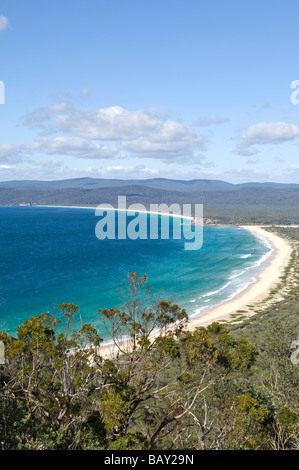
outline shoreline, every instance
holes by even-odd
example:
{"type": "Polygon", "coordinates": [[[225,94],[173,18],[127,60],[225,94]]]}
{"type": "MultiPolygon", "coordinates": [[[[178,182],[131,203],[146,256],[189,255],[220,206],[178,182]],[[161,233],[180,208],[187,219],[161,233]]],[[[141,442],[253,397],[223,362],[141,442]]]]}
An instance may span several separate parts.
{"type": "Polygon", "coordinates": [[[284,239],[275,234],[267,231],[261,226],[254,226],[241,226],[241,228],[251,231],[254,234],[264,238],[272,245],[273,251],[265,267],[258,275],[257,281],[249,285],[241,292],[232,298],[216,306],[201,316],[190,318],[189,323],[189,329],[194,329],[201,326],[206,326],[215,321],[226,321],[231,320],[231,315],[236,314],[238,310],[244,309],[250,305],[255,306],[266,299],[271,291],[277,286],[283,273],[285,268],[288,264],[292,250],[291,245],[284,239]]]}
{"type": "MultiPolygon", "coordinates": [[[[255,314],[257,305],[265,301],[273,289],[278,285],[286,267],[288,265],[292,251],[292,246],[287,240],[273,233],[266,230],[267,226],[261,225],[243,225],[239,227],[250,231],[253,235],[262,237],[270,244],[273,250],[262,269],[257,275],[257,280],[246,287],[232,298],[212,307],[207,311],[201,315],[200,314],[189,317],[189,320],[187,328],[191,331],[201,326],[205,327],[214,322],[219,321],[227,322],[233,320],[232,315],[243,316],[239,310],[248,309],[244,313],[247,318],[255,314]]],[[[82,206],[70,206],[38,205],[33,207],[46,208],[83,209],[96,210],[98,207],[82,206]]],[[[104,354],[111,350],[112,345],[107,337],[107,343],[102,344],[101,349],[104,354]]],[[[156,214],[183,218],[193,220],[193,218],[179,215],[157,212],[156,214]]],[[[131,212],[127,209],[120,209],[108,207],[100,208],[115,211],[121,210],[131,212]]],[[[154,214],[156,212],[145,211],[141,211],[145,213],[154,214]]],[[[294,225],[286,227],[297,227],[299,225],[294,225]]],[[[236,318],[233,319],[237,322],[241,321],[236,318]]]]}
{"type": "MultiPolygon", "coordinates": [[[[257,226],[240,226],[241,228],[249,230],[255,235],[265,238],[270,244],[273,250],[264,268],[257,275],[258,279],[254,283],[250,284],[241,292],[232,298],[224,302],[213,307],[201,316],[193,317],[189,317],[189,321],[187,325],[187,330],[192,331],[199,327],[205,327],[214,322],[232,320],[231,315],[235,314],[239,310],[251,306],[256,307],[257,304],[266,300],[271,290],[277,286],[284,271],[289,262],[292,251],[292,246],[283,238],[273,233],[267,231],[261,225],[257,226]]],[[[107,358],[114,356],[115,350],[112,340],[107,339],[100,347],[100,355],[107,358]]],[[[125,339],[120,342],[125,350],[130,350],[130,339],[125,339]]],[[[247,318],[255,314],[255,309],[247,313],[247,318]]],[[[153,332],[151,336],[152,341],[157,336],[158,332],[153,332]]]]}
{"type": "Polygon", "coordinates": [[[195,219],[192,217],[186,216],[178,214],[174,214],[166,213],[161,212],[136,210],[124,209],[109,207],[104,207],[106,206],[101,207],[97,206],[93,207],[89,206],[66,206],[44,205],[34,205],[36,206],[31,206],[29,207],[48,208],[54,208],[75,209],[87,209],[96,211],[97,209],[100,210],[107,210],[118,212],[129,212],[134,213],[138,212],[139,213],[168,216],[168,217],[179,218],[188,220],[192,221],[195,219]]]}
{"type": "MultiPolygon", "coordinates": [[[[266,299],[271,290],[277,285],[285,267],[288,263],[292,248],[286,240],[272,233],[265,230],[262,225],[242,225],[240,228],[250,231],[253,235],[264,238],[272,247],[272,252],[263,269],[257,275],[257,280],[249,284],[240,292],[239,292],[231,298],[224,301],[217,305],[213,306],[201,315],[195,314],[189,318],[189,327],[191,330],[200,326],[205,326],[216,320],[229,320],[231,315],[237,313],[237,310],[243,309],[250,304],[256,304],[266,299]]],[[[64,206],[40,205],[35,207],[91,209],[96,211],[97,207],[83,206],[64,206]]],[[[147,211],[137,211],[149,214],[157,214],[163,216],[177,217],[193,221],[193,217],[189,217],[181,215],[147,211]]],[[[130,212],[128,209],[122,209],[103,206],[101,209],[108,210],[130,212]]]]}
{"type": "MultiPolygon", "coordinates": [[[[284,239],[275,234],[267,231],[263,225],[241,225],[240,228],[251,231],[254,235],[259,236],[267,240],[270,244],[273,250],[264,268],[257,276],[257,280],[249,285],[231,299],[229,299],[213,307],[203,314],[189,318],[188,329],[193,330],[198,327],[208,325],[215,321],[226,321],[231,320],[231,315],[236,314],[238,310],[244,309],[250,305],[255,305],[267,299],[271,290],[275,288],[279,281],[289,261],[292,250],[291,245],[284,239]]],[[[37,205],[36,207],[63,208],[68,208],[89,209],[96,210],[98,207],[72,206],[37,205]]],[[[194,218],[172,214],[157,212],[141,211],[145,213],[163,215],[184,218],[190,220],[194,218]]],[[[126,209],[111,208],[107,207],[107,210],[122,211],[131,212],[126,209]]],[[[108,347],[104,343],[102,348],[108,347]]]]}

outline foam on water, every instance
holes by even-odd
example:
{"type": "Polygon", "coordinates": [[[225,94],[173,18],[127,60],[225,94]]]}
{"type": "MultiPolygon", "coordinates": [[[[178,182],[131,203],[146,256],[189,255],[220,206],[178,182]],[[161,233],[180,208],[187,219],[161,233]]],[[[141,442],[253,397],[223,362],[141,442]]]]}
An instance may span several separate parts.
{"type": "Polygon", "coordinates": [[[239,227],[204,227],[204,243],[201,250],[187,252],[184,248],[184,240],[111,240],[99,241],[95,236],[95,226],[98,221],[92,210],[80,210],[67,208],[9,207],[0,209],[0,325],[13,334],[19,325],[29,317],[44,312],[52,312],[62,302],[74,303],[79,306],[83,320],[97,327],[102,338],[106,334],[98,312],[100,308],[123,307],[118,294],[118,285],[125,280],[127,273],[136,271],[140,274],[147,274],[154,295],[171,300],[185,308],[190,316],[203,314],[208,309],[232,298],[257,279],[258,274],[272,252],[272,246],[263,238],[239,227]]]}

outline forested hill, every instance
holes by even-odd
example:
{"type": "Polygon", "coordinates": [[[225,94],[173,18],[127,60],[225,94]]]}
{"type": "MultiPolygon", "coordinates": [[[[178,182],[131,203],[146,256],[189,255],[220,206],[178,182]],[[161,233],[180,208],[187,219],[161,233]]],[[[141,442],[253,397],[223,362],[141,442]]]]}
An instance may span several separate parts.
{"type": "Polygon", "coordinates": [[[23,203],[52,204],[81,205],[79,204],[96,205],[102,203],[107,203],[116,204],[118,195],[126,195],[128,203],[143,203],[147,205],[151,203],[181,203],[224,204],[234,204],[239,205],[250,204],[254,205],[263,204],[271,204],[295,206],[299,205],[299,188],[284,189],[246,188],[240,190],[196,191],[174,191],[152,188],[140,185],[129,185],[110,188],[88,189],[71,188],[47,190],[33,189],[24,189],[0,188],[0,203],[3,205],[11,205],[23,203]]]}
{"type": "Polygon", "coordinates": [[[299,219],[299,185],[294,184],[260,183],[250,183],[235,185],[221,181],[205,180],[181,181],[158,179],[139,181],[128,181],[85,178],[81,179],[48,182],[34,181],[16,181],[0,183],[0,205],[36,204],[41,205],[87,205],[96,206],[103,203],[117,205],[117,197],[124,194],[127,198],[127,204],[140,203],[148,207],[152,204],[163,203],[193,204],[198,203],[204,205],[204,216],[218,219],[223,222],[237,223],[249,221],[248,222],[290,223],[299,219]]]}
{"type": "Polygon", "coordinates": [[[90,190],[104,188],[115,188],[127,186],[139,186],[165,190],[184,192],[207,191],[231,191],[247,189],[299,189],[299,184],[283,184],[270,182],[266,183],[259,183],[251,182],[240,184],[232,184],[224,181],[218,180],[197,179],[193,180],[177,180],[161,178],[138,180],[105,179],[95,178],[76,178],[78,179],[59,180],[55,181],[19,180],[0,182],[0,188],[7,188],[23,190],[41,190],[45,191],[49,190],[68,189],[81,189],[90,190]]]}

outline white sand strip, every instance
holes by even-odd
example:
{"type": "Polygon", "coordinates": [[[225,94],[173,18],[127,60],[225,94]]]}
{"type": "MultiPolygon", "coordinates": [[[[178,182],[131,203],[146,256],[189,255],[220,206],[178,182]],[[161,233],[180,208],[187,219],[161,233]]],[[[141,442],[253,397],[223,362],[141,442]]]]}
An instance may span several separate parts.
{"type": "Polygon", "coordinates": [[[191,318],[190,323],[190,330],[200,326],[206,326],[215,321],[230,319],[230,315],[236,313],[237,310],[241,310],[249,305],[253,305],[266,299],[270,292],[279,282],[281,276],[283,275],[284,269],[288,264],[292,250],[292,248],[286,240],[272,233],[265,230],[260,226],[244,226],[243,228],[248,230],[267,239],[274,249],[271,259],[263,271],[259,273],[257,282],[248,287],[241,293],[232,299],[212,309],[201,317],[191,318]]]}

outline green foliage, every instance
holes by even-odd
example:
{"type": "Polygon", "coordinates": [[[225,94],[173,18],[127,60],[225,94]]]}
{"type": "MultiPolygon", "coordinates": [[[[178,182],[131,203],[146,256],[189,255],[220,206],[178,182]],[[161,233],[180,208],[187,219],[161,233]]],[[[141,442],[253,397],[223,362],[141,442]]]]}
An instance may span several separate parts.
{"type": "Polygon", "coordinates": [[[287,430],[294,427],[298,427],[299,422],[299,418],[298,414],[291,410],[289,407],[286,406],[278,410],[277,415],[277,420],[283,429],[287,430]]]}
{"type": "Polygon", "coordinates": [[[75,304],[60,304],[61,319],[45,313],[31,318],[19,327],[16,339],[0,331],[0,339],[6,346],[6,364],[0,367],[0,440],[2,449],[37,449],[108,449],[112,450],[179,449],[285,449],[298,447],[299,426],[298,367],[290,362],[290,347],[293,331],[287,324],[272,321],[267,315],[259,319],[259,324],[229,329],[218,322],[189,332],[187,328],[188,317],[184,309],[167,301],[160,301],[154,304],[148,295],[147,277],[133,273],[128,276],[127,290],[121,293],[124,303],[124,309],[98,310],[112,341],[112,347],[104,346],[96,330],[91,324],[82,324],[78,329],[74,329],[79,309],[75,304]]]}
{"type": "MultiPolygon", "coordinates": [[[[154,180],[147,183],[140,181],[138,185],[129,181],[121,186],[115,187],[115,182],[110,182],[112,187],[102,187],[102,180],[95,189],[90,189],[90,182],[83,190],[78,182],[72,182],[72,187],[62,187],[58,184],[53,190],[49,190],[49,185],[41,182],[33,189],[24,189],[19,181],[16,188],[0,188],[0,205],[17,205],[21,203],[26,203],[46,205],[59,205],[80,206],[84,205],[97,206],[99,201],[116,206],[118,195],[126,195],[128,205],[140,202],[140,197],[146,207],[155,203],[160,204],[161,200],[168,204],[191,204],[200,203],[205,205],[205,218],[215,219],[221,223],[226,223],[235,225],[247,223],[252,224],[256,223],[260,224],[285,223],[290,224],[293,219],[298,219],[299,199],[299,192],[298,185],[290,185],[286,186],[273,184],[269,186],[259,185],[230,185],[224,182],[206,181],[190,182],[182,184],[176,181],[165,180],[161,181],[154,180]]],[[[105,184],[110,185],[106,180],[105,184]]]]}

